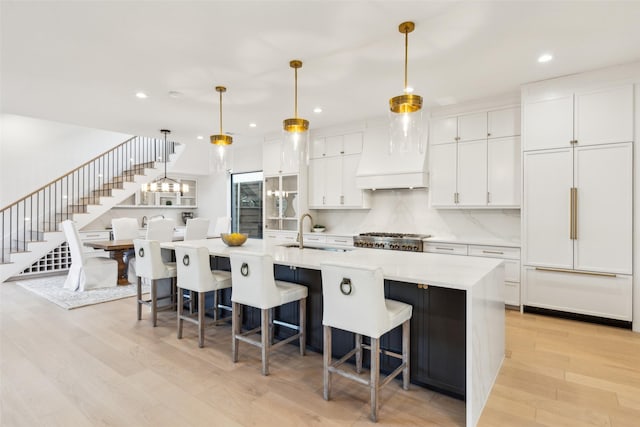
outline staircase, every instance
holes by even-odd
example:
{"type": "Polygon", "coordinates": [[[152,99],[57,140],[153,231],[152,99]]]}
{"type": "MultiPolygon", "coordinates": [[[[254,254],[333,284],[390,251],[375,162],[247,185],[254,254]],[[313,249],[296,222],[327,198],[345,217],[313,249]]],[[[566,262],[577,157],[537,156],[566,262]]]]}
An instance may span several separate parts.
{"type": "Polygon", "coordinates": [[[67,240],[59,227],[60,222],[70,218],[75,221],[79,230],[134,194],[144,183],[154,180],[164,173],[164,163],[168,158],[167,169],[171,169],[184,149],[181,144],[145,137],[134,137],[92,159],[68,173],[0,210],[0,283],[21,272],[67,240]],[[169,154],[163,158],[165,152],[169,154]]]}

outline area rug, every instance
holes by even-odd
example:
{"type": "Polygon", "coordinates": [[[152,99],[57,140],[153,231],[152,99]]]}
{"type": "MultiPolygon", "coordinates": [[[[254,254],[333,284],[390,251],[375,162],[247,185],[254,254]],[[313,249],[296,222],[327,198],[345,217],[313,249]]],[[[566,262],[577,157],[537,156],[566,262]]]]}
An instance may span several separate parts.
{"type": "MultiPolygon", "coordinates": [[[[62,288],[67,275],[58,275],[34,279],[30,279],[15,281],[16,284],[27,290],[45,298],[63,308],[70,310],[85,306],[97,304],[129,297],[136,295],[136,285],[132,284],[107,288],[89,290],[81,292],[77,292],[62,288]]],[[[149,285],[143,284],[143,293],[149,293],[149,285]]]]}

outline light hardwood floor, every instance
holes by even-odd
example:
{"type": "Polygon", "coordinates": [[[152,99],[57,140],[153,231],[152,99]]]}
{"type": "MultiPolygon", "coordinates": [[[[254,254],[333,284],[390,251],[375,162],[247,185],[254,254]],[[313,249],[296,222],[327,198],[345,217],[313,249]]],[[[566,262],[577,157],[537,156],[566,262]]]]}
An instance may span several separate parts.
{"type": "MultiPolygon", "coordinates": [[[[175,338],[175,316],[168,312],[161,312],[157,329],[152,327],[146,312],[143,321],[137,323],[133,298],[67,311],[11,283],[0,284],[0,426],[283,426],[332,425],[347,426],[368,425],[368,391],[363,387],[339,378],[334,382],[332,402],[322,400],[322,359],[320,354],[310,353],[301,358],[295,346],[287,346],[271,356],[271,376],[260,376],[259,349],[241,343],[239,364],[230,362],[230,326],[220,326],[207,330],[205,348],[198,349],[196,328],[187,323],[182,341],[175,338]]],[[[507,355],[480,422],[481,426],[563,426],[567,425],[640,426],[640,335],[624,330],[507,311],[507,355]]],[[[383,388],[378,425],[464,426],[464,402],[414,386],[406,393],[397,382],[383,388]]]]}

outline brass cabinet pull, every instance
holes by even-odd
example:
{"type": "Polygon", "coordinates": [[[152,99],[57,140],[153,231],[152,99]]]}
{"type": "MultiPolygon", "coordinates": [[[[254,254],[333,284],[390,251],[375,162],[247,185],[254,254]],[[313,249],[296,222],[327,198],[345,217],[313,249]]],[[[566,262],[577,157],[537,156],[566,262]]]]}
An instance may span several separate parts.
{"type": "Polygon", "coordinates": [[[575,274],[590,275],[596,276],[611,277],[617,277],[617,275],[613,273],[607,273],[595,272],[575,270],[558,268],[539,267],[535,267],[535,270],[539,271],[556,272],[575,274]]]}
{"type": "Polygon", "coordinates": [[[489,254],[493,254],[502,255],[505,253],[501,251],[499,251],[483,250],[482,253],[489,254]]]}
{"type": "Polygon", "coordinates": [[[441,247],[435,247],[436,250],[446,250],[453,251],[454,249],[455,248],[441,247]]]}

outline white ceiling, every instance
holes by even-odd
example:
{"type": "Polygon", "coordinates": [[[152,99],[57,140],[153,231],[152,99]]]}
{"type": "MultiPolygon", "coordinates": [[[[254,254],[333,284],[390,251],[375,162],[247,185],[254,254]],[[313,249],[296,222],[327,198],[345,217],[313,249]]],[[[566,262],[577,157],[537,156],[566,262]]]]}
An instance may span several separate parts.
{"type": "Polygon", "coordinates": [[[159,136],[159,128],[169,128],[179,142],[206,143],[209,134],[218,133],[218,95],[213,89],[217,84],[229,87],[224,97],[224,131],[233,132],[236,145],[258,141],[264,133],[279,131],[283,119],[293,116],[293,71],[288,64],[290,59],[301,59],[305,64],[299,72],[299,114],[317,128],[386,114],[389,98],[402,93],[404,41],[396,26],[406,20],[414,20],[417,28],[409,37],[409,82],[423,98],[427,107],[518,91],[519,84],[640,59],[640,2],[489,1],[485,2],[313,1],[184,1],[0,2],[1,28],[1,112],[16,114],[133,134],[159,136]],[[550,51],[556,59],[546,64],[537,63],[538,55],[550,51]],[[133,95],[140,90],[150,96],[142,101],[133,95]],[[319,115],[311,111],[318,105],[325,110],[319,115]],[[180,97],[169,97],[170,91],[180,92],[180,97]],[[205,141],[196,141],[196,135],[205,135],[205,141]],[[259,126],[249,128],[250,121],[259,126]]]}

